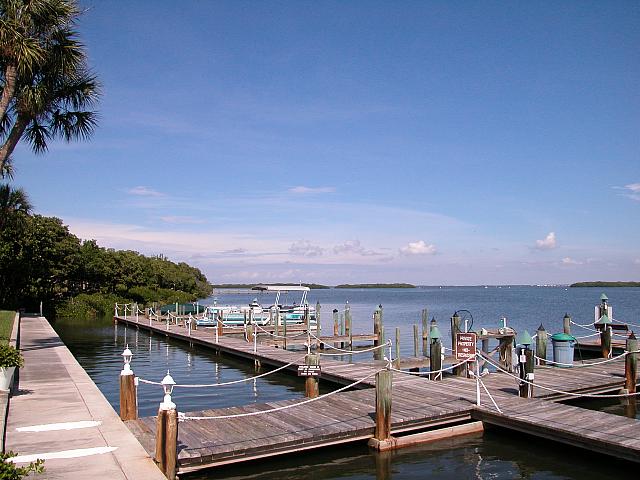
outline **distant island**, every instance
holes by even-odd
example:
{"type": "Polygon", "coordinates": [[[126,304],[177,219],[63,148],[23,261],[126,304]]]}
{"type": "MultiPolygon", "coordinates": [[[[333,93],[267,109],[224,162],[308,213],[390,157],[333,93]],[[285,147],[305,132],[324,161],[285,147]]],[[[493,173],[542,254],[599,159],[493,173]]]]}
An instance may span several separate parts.
{"type": "Polygon", "coordinates": [[[618,282],[596,281],[590,282],[579,282],[571,284],[570,287],[605,287],[609,288],[610,287],[640,287],[640,282],[618,282]]]}
{"type": "MultiPolygon", "coordinates": [[[[214,284],[213,287],[215,289],[250,289],[257,285],[255,284],[214,284]]],[[[332,288],[325,285],[309,283],[304,283],[300,286],[305,286],[311,289],[327,289],[332,288]]],[[[281,286],[281,284],[264,284],[266,285],[277,286],[281,286]]],[[[292,285],[291,283],[287,285],[292,285]]]]}
{"type": "Polygon", "coordinates": [[[411,284],[405,283],[378,283],[374,284],[343,284],[335,286],[334,288],[339,289],[360,289],[364,288],[373,289],[377,289],[388,288],[386,289],[395,288],[416,288],[416,286],[411,284]]]}

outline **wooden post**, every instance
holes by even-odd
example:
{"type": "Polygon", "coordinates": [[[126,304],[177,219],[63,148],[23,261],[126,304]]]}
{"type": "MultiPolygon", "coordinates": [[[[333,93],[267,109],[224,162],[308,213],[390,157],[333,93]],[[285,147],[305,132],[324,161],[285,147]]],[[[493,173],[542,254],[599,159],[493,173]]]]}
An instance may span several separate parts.
{"type": "MultiPolygon", "coordinates": [[[[638,353],[627,353],[625,360],[625,387],[629,393],[636,393],[637,373],[637,361],[638,353]]],[[[626,347],[627,352],[637,352],[638,348],[638,341],[632,331],[627,340],[626,347]]],[[[635,403],[635,399],[629,399],[632,401],[635,403]]]]}
{"type": "Polygon", "coordinates": [[[120,417],[122,421],[130,420],[134,420],[138,419],[137,412],[135,377],[132,372],[130,373],[121,373],[120,378],[120,417]]]}
{"type": "Polygon", "coordinates": [[[532,398],[533,389],[531,383],[526,382],[533,382],[534,360],[533,352],[527,344],[519,349],[519,354],[520,374],[519,374],[521,381],[519,385],[519,396],[523,398],[532,398]]]}
{"type": "Polygon", "coordinates": [[[414,324],[413,327],[414,347],[414,357],[418,358],[419,346],[419,328],[417,324],[414,324]]]}
{"type": "Polygon", "coordinates": [[[156,423],[155,452],[154,460],[160,469],[164,474],[166,463],[165,445],[166,441],[166,428],[167,420],[166,422],[167,410],[160,408],[158,412],[156,423]]]}
{"type": "Polygon", "coordinates": [[[217,317],[218,317],[216,326],[218,335],[220,338],[223,334],[224,322],[223,316],[223,313],[220,309],[217,312],[217,317]]]}
{"type": "MultiPolygon", "coordinates": [[[[333,313],[333,336],[336,337],[340,335],[340,329],[339,322],[338,309],[334,309],[332,313],[333,313]]],[[[332,346],[337,347],[338,345],[335,341],[332,346]]]]}
{"type": "Polygon", "coordinates": [[[610,326],[605,324],[602,331],[600,332],[601,346],[601,350],[602,358],[609,358],[611,351],[611,347],[612,331],[610,326]]]}
{"type": "MultiPolygon", "coordinates": [[[[452,352],[455,357],[456,355],[456,334],[461,332],[460,325],[461,320],[456,310],[450,319],[451,329],[452,352]]],[[[466,376],[466,371],[464,365],[453,368],[453,373],[458,376],[466,376]]]]}
{"type": "Polygon", "coordinates": [[[287,348],[287,324],[286,313],[285,313],[282,320],[283,322],[283,349],[286,350],[287,348]]]}
{"type": "Polygon", "coordinates": [[[176,478],[177,456],[178,417],[176,408],[165,410],[161,408],[158,413],[156,429],[156,447],[155,460],[161,470],[169,480],[173,480],[176,478]]]}
{"type": "Polygon", "coordinates": [[[503,369],[510,373],[513,373],[512,353],[512,349],[514,338],[512,335],[500,338],[499,353],[501,362],[500,362],[503,369]]]}
{"type": "Polygon", "coordinates": [[[345,335],[349,337],[349,348],[352,349],[352,318],[349,305],[348,306],[348,302],[345,306],[344,316],[345,328],[345,335]]]}
{"type": "Polygon", "coordinates": [[[379,441],[389,440],[391,434],[391,419],[392,397],[392,372],[389,370],[384,370],[376,373],[376,392],[375,431],[374,438],[379,441]]]}
{"type": "Polygon", "coordinates": [[[428,334],[429,330],[428,317],[428,309],[424,308],[422,311],[422,354],[424,357],[428,356],[428,351],[429,341],[428,334]]]}
{"type": "Polygon", "coordinates": [[[396,326],[395,333],[395,368],[399,368],[400,366],[401,351],[400,348],[400,328],[396,326]]]}
{"type": "Polygon", "coordinates": [[[274,312],[275,320],[274,318],[275,324],[275,335],[279,335],[280,318],[280,314],[279,307],[275,306],[277,307],[274,307],[274,312]]]}
{"type": "MultiPolygon", "coordinates": [[[[481,349],[485,357],[489,357],[489,338],[483,338],[481,342],[481,349]]],[[[480,362],[480,366],[484,367],[487,362],[487,360],[478,357],[478,361],[480,362]]]]}
{"type": "MultiPolygon", "coordinates": [[[[381,345],[381,331],[382,321],[381,323],[382,312],[380,308],[377,308],[373,315],[373,332],[376,337],[373,343],[375,348],[376,347],[381,345]]],[[[378,348],[379,349],[374,350],[374,360],[382,360],[383,356],[382,349],[378,348]]]]}
{"type": "Polygon", "coordinates": [[[252,343],[253,343],[254,339],[254,328],[253,324],[249,324],[247,325],[246,326],[247,338],[247,342],[252,343]]]}
{"type": "Polygon", "coordinates": [[[167,423],[165,441],[165,455],[166,463],[164,471],[165,475],[169,480],[173,480],[176,478],[177,464],[177,448],[178,426],[178,413],[176,409],[172,409],[167,411],[166,419],[167,423]]]}
{"type": "Polygon", "coordinates": [[[547,353],[547,348],[548,334],[543,325],[541,323],[537,331],[536,342],[536,354],[539,358],[539,365],[546,365],[547,353]]]}
{"type": "Polygon", "coordinates": [[[563,329],[564,333],[570,335],[571,333],[571,316],[567,313],[566,313],[563,319],[563,329]]]}
{"type": "Polygon", "coordinates": [[[315,312],[316,320],[316,336],[320,337],[322,328],[321,327],[321,304],[317,300],[315,312]]]}
{"type": "MultiPolygon", "coordinates": [[[[305,380],[305,396],[309,398],[315,398],[319,396],[319,377],[308,376],[305,380]]],[[[312,366],[320,366],[320,355],[314,353],[305,355],[305,365],[312,366]]]]}
{"type": "MultiPolygon", "coordinates": [[[[442,344],[439,339],[431,340],[430,349],[430,370],[433,372],[437,372],[442,369],[442,359],[441,355],[442,351],[442,344]]],[[[430,374],[430,380],[442,380],[442,374],[440,373],[430,374]]]]}

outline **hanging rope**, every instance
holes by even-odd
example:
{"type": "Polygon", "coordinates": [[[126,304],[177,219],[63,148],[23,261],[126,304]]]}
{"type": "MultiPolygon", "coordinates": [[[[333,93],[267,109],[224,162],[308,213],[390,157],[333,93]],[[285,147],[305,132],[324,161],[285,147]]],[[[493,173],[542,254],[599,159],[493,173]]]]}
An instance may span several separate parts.
{"type": "Polygon", "coordinates": [[[534,358],[540,360],[544,361],[548,363],[570,367],[580,368],[587,367],[595,366],[611,362],[625,357],[629,352],[625,352],[618,356],[606,359],[602,361],[590,363],[576,364],[568,364],[545,359],[541,358],[534,354],[534,358]]]}
{"type": "Polygon", "coordinates": [[[382,368],[350,384],[339,389],[317,397],[302,401],[297,403],[274,408],[267,410],[228,415],[214,416],[187,416],[183,413],[179,411],[178,416],[180,421],[193,420],[203,420],[224,419],[244,417],[266,414],[293,408],[320,400],[324,399],[353,387],[376,375],[378,373],[386,369],[387,368],[382,368]]]}
{"type": "Polygon", "coordinates": [[[301,336],[306,336],[308,332],[302,332],[296,335],[285,335],[287,336],[280,335],[276,335],[276,334],[264,329],[260,326],[256,324],[256,327],[260,330],[269,335],[275,338],[287,339],[300,337],[301,336]]]}
{"type": "MultiPolygon", "coordinates": [[[[259,375],[238,380],[221,383],[209,384],[177,384],[173,387],[180,388],[206,388],[213,387],[224,386],[242,383],[250,381],[267,376],[287,368],[291,366],[299,363],[305,357],[303,356],[296,360],[288,363],[276,369],[264,373],[259,375]]],[[[161,383],[143,379],[138,377],[140,382],[147,384],[156,385],[161,386],[161,383]]]]}
{"type": "Polygon", "coordinates": [[[319,352],[318,354],[322,356],[336,356],[353,355],[371,352],[379,349],[387,347],[392,346],[391,340],[387,340],[387,342],[383,344],[365,349],[355,350],[346,350],[335,347],[329,347],[344,353],[325,353],[319,352]]]}
{"type": "Polygon", "coordinates": [[[445,372],[460,366],[472,360],[465,360],[457,364],[449,366],[450,367],[445,367],[439,370],[424,372],[409,372],[391,367],[390,370],[400,373],[408,375],[424,376],[425,375],[437,374],[445,372]]]}

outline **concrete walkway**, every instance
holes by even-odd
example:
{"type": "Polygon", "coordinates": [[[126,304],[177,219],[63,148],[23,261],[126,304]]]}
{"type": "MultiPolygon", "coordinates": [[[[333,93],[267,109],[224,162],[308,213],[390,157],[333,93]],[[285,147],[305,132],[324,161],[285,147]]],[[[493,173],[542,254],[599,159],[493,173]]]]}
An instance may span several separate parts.
{"type": "Polygon", "coordinates": [[[50,479],[88,479],[132,479],[159,480],[166,479],[149,456],[124,424],[94,383],[62,342],[44,317],[23,317],[21,321],[20,346],[25,359],[25,367],[20,369],[19,388],[10,399],[5,448],[19,454],[15,462],[28,462],[36,458],[45,458],[45,473],[39,477],[50,479]]]}

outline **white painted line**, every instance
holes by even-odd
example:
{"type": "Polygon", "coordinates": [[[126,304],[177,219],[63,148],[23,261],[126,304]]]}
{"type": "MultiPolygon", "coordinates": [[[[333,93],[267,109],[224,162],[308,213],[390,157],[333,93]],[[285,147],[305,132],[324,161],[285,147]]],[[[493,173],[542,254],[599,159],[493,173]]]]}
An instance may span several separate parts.
{"type": "Polygon", "coordinates": [[[39,459],[47,460],[56,459],[65,459],[82,457],[112,452],[119,447],[94,447],[96,448],[78,449],[70,450],[27,455],[21,455],[7,459],[14,463],[29,463],[39,459]]]}
{"type": "Polygon", "coordinates": [[[16,431],[21,432],[42,432],[46,431],[67,430],[95,427],[100,425],[102,423],[99,421],[80,421],[78,422],[56,423],[30,426],[24,427],[20,427],[16,428],[16,431]]]}

